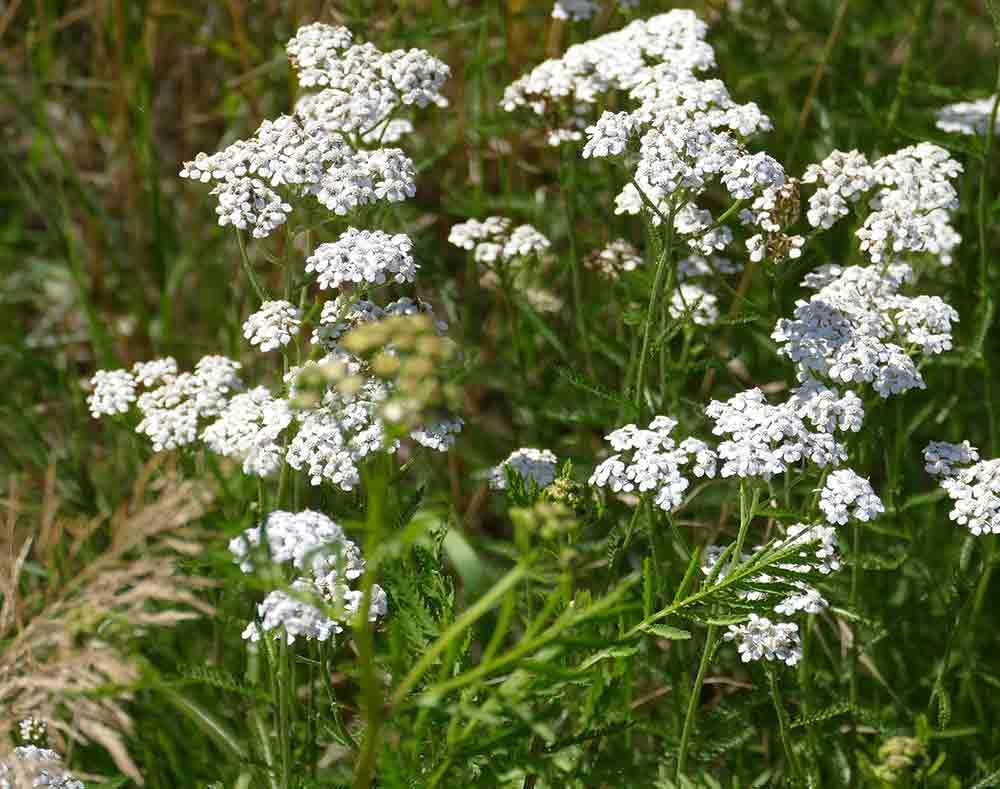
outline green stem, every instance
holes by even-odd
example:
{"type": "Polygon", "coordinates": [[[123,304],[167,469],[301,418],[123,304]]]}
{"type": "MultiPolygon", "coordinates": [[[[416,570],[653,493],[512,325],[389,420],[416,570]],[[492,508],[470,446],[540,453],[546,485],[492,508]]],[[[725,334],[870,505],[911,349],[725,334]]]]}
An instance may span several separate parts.
{"type": "Polygon", "coordinates": [[[782,704],[775,671],[769,666],[765,664],[765,671],[767,675],[771,698],[774,705],[778,720],[780,737],[788,764],[793,777],[797,779],[799,774],[799,768],[796,756],[792,747],[789,731],[789,724],[787,712],[782,704]]]}
{"type": "Polygon", "coordinates": [[[718,629],[717,625],[709,625],[706,636],[706,640],[693,686],[690,693],[686,710],[678,754],[677,771],[676,775],[679,782],[685,773],[687,755],[690,737],[700,697],[701,690],[710,659],[714,649],[718,629]]]}
{"type": "Polygon", "coordinates": [[[426,651],[394,691],[390,700],[390,707],[396,707],[401,703],[426,672],[446,649],[482,616],[504,597],[525,575],[528,569],[526,565],[520,564],[509,571],[500,582],[495,585],[463,613],[438,639],[430,649],[426,651]]]}
{"type": "Polygon", "coordinates": [[[256,276],[248,256],[243,236],[241,231],[237,230],[236,233],[241,259],[241,263],[253,289],[260,302],[265,302],[267,298],[256,276]]]}
{"type": "MultiPolygon", "coordinates": [[[[688,747],[702,686],[709,661],[714,650],[718,629],[717,625],[709,625],[705,645],[690,695],[684,721],[678,755],[677,776],[678,783],[684,775],[688,747]]],[[[740,526],[730,567],[734,570],[741,560],[742,548],[759,501],[760,491],[756,487],[748,498],[747,483],[741,480],[740,487],[740,526]]]]}
{"type": "Polygon", "coordinates": [[[656,312],[661,300],[668,269],[672,280],[674,270],[673,261],[674,222],[675,210],[672,204],[666,220],[666,234],[664,246],[658,261],[644,325],[642,342],[638,359],[638,365],[635,384],[635,403],[639,418],[642,418],[646,378],[646,368],[648,361],[650,341],[655,321],[656,312]]]}
{"type": "Polygon", "coordinates": [[[382,697],[375,665],[373,624],[369,619],[377,562],[378,550],[381,543],[386,499],[388,495],[391,458],[383,452],[376,455],[366,479],[367,501],[367,528],[366,551],[368,565],[361,584],[362,595],[354,626],[359,659],[363,710],[365,722],[365,736],[356,762],[352,789],[369,789],[374,776],[376,755],[381,725],[383,721],[382,697]]]}

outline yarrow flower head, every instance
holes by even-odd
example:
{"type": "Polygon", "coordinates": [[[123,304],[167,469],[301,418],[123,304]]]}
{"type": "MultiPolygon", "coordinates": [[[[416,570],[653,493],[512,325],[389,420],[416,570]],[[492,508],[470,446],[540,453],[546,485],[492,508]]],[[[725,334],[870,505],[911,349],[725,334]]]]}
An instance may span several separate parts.
{"type": "Polygon", "coordinates": [[[716,455],[705,443],[689,437],[678,444],[670,435],[678,422],[666,416],[657,416],[645,430],[630,424],[612,432],[605,437],[616,453],[598,465],[588,483],[593,486],[608,489],[614,493],[629,493],[650,494],[657,506],[666,511],[670,511],[681,505],[683,492],[690,486],[689,479],[682,474],[682,468],[690,466],[691,473],[698,477],[714,477],[716,472],[716,455]]]}
{"type": "Polygon", "coordinates": [[[52,750],[31,745],[23,745],[14,749],[11,753],[0,759],[0,789],[26,789],[30,787],[48,787],[52,789],[85,789],[85,784],[64,768],[61,755],[52,750]]]}
{"type": "Polygon", "coordinates": [[[779,345],[779,352],[797,365],[800,381],[818,375],[843,383],[871,383],[876,392],[884,398],[916,388],[925,388],[924,381],[910,353],[936,355],[952,347],[952,324],[959,319],[958,313],[940,298],[924,296],[911,297],[898,293],[903,284],[912,279],[912,270],[907,264],[893,264],[882,267],[826,267],[807,277],[804,285],[820,288],[810,299],[797,301],[793,319],[778,319],[772,337],[779,345]]]}
{"type": "Polygon", "coordinates": [[[274,398],[266,387],[257,387],[247,392],[238,394],[231,398],[216,420],[203,430],[202,438],[209,449],[223,457],[233,457],[241,460],[244,473],[255,476],[266,477],[279,472],[284,458],[284,449],[279,440],[283,432],[293,422],[293,414],[288,402],[280,398],[274,398]]]}
{"type": "Polygon", "coordinates": [[[683,283],[672,293],[668,307],[669,314],[676,319],[686,318],[696,325],[709,326],[717,322],[719,318],[718,300],[716,296],[697,284],[683,283]]]}
{"type": "Polygon", "coordinates": [[[840,469],[831,472],[826,479],[820,495],[819,507],[830,524],[841,525],[847,524],[849,518],[864,522],[871,521],[885,511],[882,501],[875,493],[869,481],[849,469],[840,469]]]}
{"type": "MultiPolygon", "coordinates": [[[[983,99],[953,103],[942,108],[936,113],[937,118],[936,126],[943,131],[971,136],[985,136],[988,131],[996,96],[992,96],[983,99]]],[[[1000,117],[997,118],[996,129],[1000,132],[1000,117]]]]}
{"type": "Polygon", "coordinates": [[[738,394],[726,401],[712,401],[705,412],[715,423],[712,433],[726,438],[718,445],[719,458],[723,461],[721,472],[722,477],[738,476],[744,478],[759,477],[767,480],[775,475],[785,473],[793,464],[806,460],[822,467],[838,464],[846,459],[846,450],[827,429],[828,423],[816,424],[808,410],[794,396],[784,403],[776,405],[768,404],[761,390],[755,388],[738,394]],[[812,429],[806,420],[814,423],[812,429]]]}
{"type": "Polygon", "coordinates": [[[90,380],[91,393],[87,398],[87,404],[92,416],[96,419],[106,415],[114,415],[127,413],[136,399],[136,380],[128,371],[121,369],[115,370],[98,370],[90,380]]]}
{"type": "Polygon", "coordinates": [[[545,488],[555,480],[557,471],[557,456],[549,449],[521,448],[513,452],[502,462],[490,470],[488,477],[490,487],[497,490],[504,490],[507,486],[507,469],[512,469],[527,482],[531,481],[540,489],[545,488]]]}
{"type": "Polygon", "coordinates": [[[316,273],[319,286],[323,289],[340,287],[345,284],[366,283],[380,285],[390,281],[401,283],[413,282],[418,267],[412,256],[412,241],[404,234],[390,235],[381,231],[369,231],[350,228],[335,242],[321,244],[307,260],[306,273],[316,273]]]}
{"type": "Polygon", "coordinates": [[[298,332],[301,322],[301,314],[298,308],[289,302],[281,300],[264,301],[259,310],[252,314],[243,325],[243,335],[253,345],[258,346],[262,352],[273,350],[288,344],[298,332]]]}
{"type": "Polygon", "coordinates": [[[926,472],[935,476],[951,477],[957,473],[956,466],[966,466],[978,461],[980,457],[978,449],[967,440],[957,444],[939,441],[933,441],[928,444],[923,451],[926,472]]]}
{"type": "MultiPolygon", "coordinates": [[[[258,606],[258,618],[244,629],[243,638],[255,643],[265,634],[276,631],[283,632],[289,644],[300,638],[309,640],[326,641],[338,634],[356,617],[363,595],[349,586],[364,573],[365,565],[357,546],[332,519],[319,512],[305,510],[297,513],[278,511],[271,512],[262,526],[252,528],[230,541],[229,548],[243,572],[256,571],[255,556],[266,545],[270,560],[277,563],[289,563],[303,574],[286,590],[271,591],[258,606]]],[[[374,622],[386,613],[387,601],[384,590],[374,585],[368,617],[374,622]]]]}
{"type": "Polygon", "coordinates": [[[643,260],[637,249],[631,244],[623,239],[616,239],[603,248],[593,252],[585,258],[583,265],[604,277],[613,280],[618,278],[623,274],[634,270],[643,264],[643,260]]]}
{"type": "Polygon", "coordinates": [[[927,472],[941,477],[939,484],[947,492],[953,506],[949,514],[950,519],[967,528],[974,535],[1000,533],[1000,459],[980,460],[979,451],[966,440],[959,444],[952,444],[945,442],[932,442],[923,450],[927,472]]]}
{"type": "Polygon", "coordinates": [[[543,253],[550,248],[550,241],[533,226],[525,224],[514,227],[511,221],[502,217],[491,216],[482,221],[472,219],[452,226],[448,239],[451,244],[465,250],[472,252],[475,261],[489,265],[500,263],[510,263],[543,253]]]}
{"type": "Polygon", "coordinates": [[[797,625],[793,623],[775,623],[768,619],[755,614],[750,614],[748,622],[740,625],[730,625],[723,639],[735,642],[742,661],[747,662],[763,660],[782,662],[790,666],[797,664],[802,656],[802,648],[797,625]]]}
{"type": "Polygon", "coordinates": [[[894,262],[902,253],[924,253],[936,256],[943,265],[951,264],[953,250],[962,239],[950,222],[959,203],[952,181],[962,172],[962,166],[941,147],[923,142],[882,157],[870,165],[865,156],[857,151],[846,152],[835,151],[818,165],[810,165],[803,177],[803,182],[820,184],[810,200],[807,218],[812,226],[828,228],[848,214],[863,196],[870,195],[869,211],[857,233],[862,251],[867,252],[873,263],[894,262]]]}

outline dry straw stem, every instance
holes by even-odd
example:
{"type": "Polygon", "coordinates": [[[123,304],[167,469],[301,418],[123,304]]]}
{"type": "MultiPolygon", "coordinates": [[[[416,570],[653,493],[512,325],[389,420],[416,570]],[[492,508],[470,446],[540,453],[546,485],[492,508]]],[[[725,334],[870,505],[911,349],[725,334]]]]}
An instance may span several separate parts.
{"type": "Polygon", "coordinates": [[[0,525],[0,731],[8,731],[29,714],[46,722],[54,746],[65,754],[68,742],[97,743],[108,751],[119,770],[140,785],[143,777],[126,749],[125,736],[133,727],[126,706],[130,687],[139,677],[139,663],[126,647],[129,638],[149,628],[172,625],[213,611],[195,592],[210,585],[206,579],[182,575],[177,571],[177,559],[200,553],[203,534],[189,525],[203,514],[212,497],[204,484],[180,481],[157,460],[145,468],[128,501],[110,516],[83,520],[60,516],[52,468],[47,475],[38,512],[30,512],[21,497],[28,486],[11,481],[3,507],[6,512],[0,525]],[[162,472],[152,484],[153,471],[162,472]]]}

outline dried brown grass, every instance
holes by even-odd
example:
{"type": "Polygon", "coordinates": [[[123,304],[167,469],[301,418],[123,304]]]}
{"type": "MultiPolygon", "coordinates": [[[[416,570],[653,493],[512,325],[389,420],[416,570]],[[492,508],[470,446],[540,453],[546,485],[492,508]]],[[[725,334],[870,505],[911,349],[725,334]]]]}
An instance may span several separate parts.
{"type": "Polygon", "coordinates": [[[55,470],[50,469],[36,497],[28,486],[11,481],[0,519],[0,732],[8,731],[29,714],[46,722],[53,745],[65,754],[68,743],[94,743],[106,749],[121,772],[142,785],[142,775],[126,748],[126,736],[133,727],[127,708],[130,687],[140,678],[140,664],[128,641],[155,627],[169,626],[213,611],[195,592],[211,582],[178,572],[178,560],[199,554],[204,536],[192,525],[206,510],[212,494],[201,482],[181,481],[159,461],[152,461],[144,470],[127,501],[112,516],[83,519],[61,515],[55,488],[55,470]],[[25,499],[42,502],[33,512],[25,503],[25,499]]]}

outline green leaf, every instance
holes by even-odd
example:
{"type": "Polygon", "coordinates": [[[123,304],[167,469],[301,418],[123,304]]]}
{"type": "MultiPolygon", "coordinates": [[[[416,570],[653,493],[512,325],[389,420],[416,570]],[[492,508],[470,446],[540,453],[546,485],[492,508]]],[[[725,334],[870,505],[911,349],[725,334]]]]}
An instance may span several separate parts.
{"type": "Polygon", "coordinates": [[[647,633],[656,637],[669,640],[684,640],[692,638],[690,631],[662,624],[650,624],[642,627],[643,632],[647,633]]]}
{"type": "Polygon", "coordinates": [[[584,671],[601,661],[608,659],[613,659],[630,657],[638,652],[639,648],[635,646],[613,646],[600,651],[586,659],[579,667],[579,671],[584,671]]]}

